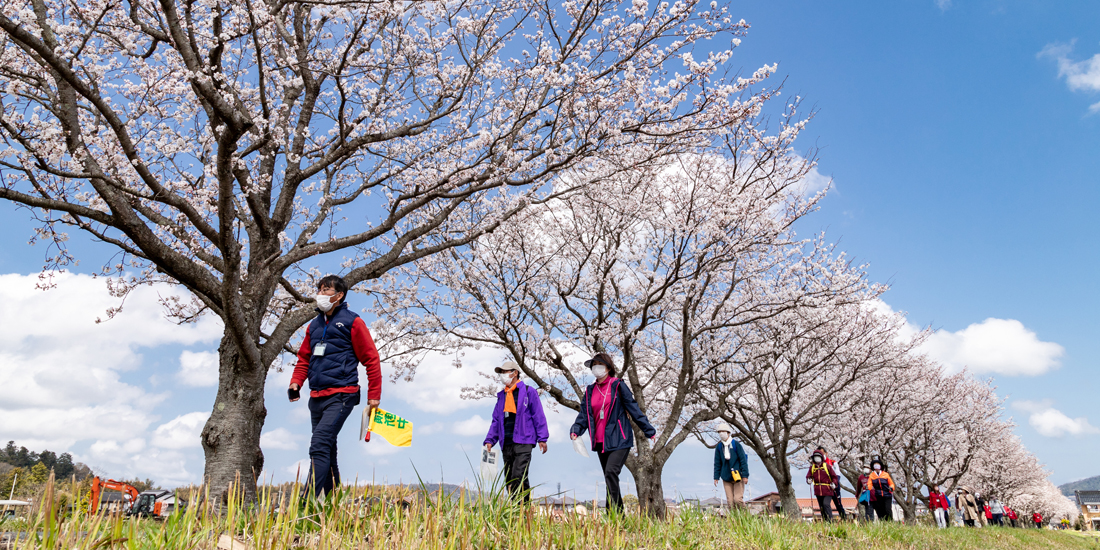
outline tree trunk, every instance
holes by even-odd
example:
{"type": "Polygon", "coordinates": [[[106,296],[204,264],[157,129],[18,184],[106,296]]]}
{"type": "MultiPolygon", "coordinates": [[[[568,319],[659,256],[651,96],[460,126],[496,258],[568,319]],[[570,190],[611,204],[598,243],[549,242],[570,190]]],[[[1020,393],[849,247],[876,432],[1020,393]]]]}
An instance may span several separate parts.
{"type": "Polygon", "coordinates": [[[666,507],[663,494],[662,477],[664,462],[658,462],[653,453],[649,452],[637,456],[629,455],[625,465],[634,477],[638,494],[640,512],[652,518],[664,519],[666,514],[666,507]]]}
{"type": "Polygon", "coordinates": [[[790,519],[800,521],[802,517],[802,513],[801,508],[798,503],[795,491],[789,480],[785,485],[777,485],[777,490],[780,496],[781,502],[781,508],[784,514],[790,519]]]}
{"type": "Polygon", "coordinates": [[[773,458],[758,453],[761,459],[776,485],[777,491],[780,495],[782,512],[789,518],[797,521],[801,520],[802,513],[797,501],[796,493],[793,487],[789,463],[785,455],[777,458],[773,458]]]}
{"type": "Polygon", "coordinates": [[[895,499],[895,502],[902,508],[904,521],[909,525],[916,525],[916,515],[915,513],[916,505],[915,501],[911,503],[904,499],[895,499]]]}
{"type": "Polygon", "coordinates": [[[227,502],[232,484],[239,483],[236,496],[249,503],[256,499],[256,481],[264,465],[264,458],[260,446],[260,436],[266,415],[264,401],[265,369],[251,363],[239,351],[227,329],[219,347],[219,386],[212,412],[202,432],[201,439],[205,455],[204,482],[211,498],[218,502],[227,502]]]}

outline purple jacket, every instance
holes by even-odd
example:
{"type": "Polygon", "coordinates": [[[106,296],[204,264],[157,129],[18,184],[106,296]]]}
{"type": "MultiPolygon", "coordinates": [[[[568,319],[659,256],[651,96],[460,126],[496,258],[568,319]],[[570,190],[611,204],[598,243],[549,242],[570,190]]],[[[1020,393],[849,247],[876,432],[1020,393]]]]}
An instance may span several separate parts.
{"type": "MultiPolygon", "coordinates": [[[[535,388],[527,386],[520,380],[515,388],[515,396],[517,411],[516,420],[513,433],[513,442],[519,444],[534,444],[538,442],[544,442],[548,440],[548,428],[541,401],[535,388]]],[[[506,398],[505,390],[501,390],[498,394],[498,400],[492,414],[492,421],[484,443],[492,445],[499,442],[503,445],[504,435],[504,405],[506,398]]]]}

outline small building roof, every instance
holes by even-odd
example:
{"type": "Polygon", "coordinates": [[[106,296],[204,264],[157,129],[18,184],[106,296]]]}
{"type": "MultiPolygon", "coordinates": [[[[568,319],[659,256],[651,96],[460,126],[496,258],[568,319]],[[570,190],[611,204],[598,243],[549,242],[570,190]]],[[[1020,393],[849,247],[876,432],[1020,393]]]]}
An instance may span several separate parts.
{"type": "Polygon", "coordinates": [[[1091,490],[1089,491],[1081,491],[1079,490],[1074,493],[1079,506],[1084,505],[1100,505],[1100,491],[1091,490]]]}
{"type": "Polygon", "coordinates": [[[759,496],[750,500],[750,502],[764,502],[773,499],[780,498],[779,493],[774,491],[759,496]]]}

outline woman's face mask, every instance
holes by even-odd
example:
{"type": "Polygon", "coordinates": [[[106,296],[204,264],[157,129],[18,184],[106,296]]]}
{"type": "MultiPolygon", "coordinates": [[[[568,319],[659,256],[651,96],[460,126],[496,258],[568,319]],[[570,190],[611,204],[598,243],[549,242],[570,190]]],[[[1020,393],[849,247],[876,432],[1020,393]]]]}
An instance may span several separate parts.
{"type": "Polygon", "coordinates": [[[591,368],[592,373],[597,379],[601,379],[606,376],[608,371],[606,366],[601,364],[594,364],[591,368]]]}
{"type": "Polygon", "coordinates": [[[862,469],[864,474],[869,474],[871,471],[871,469],[866,467],[862,469]]]}
{"type": "Polygon", "coordinates": [[[499,377],[502,383],[506,385],[510,385],[513,379],[512,371],[507,371],[499,374],[499,377]]]}
{"type": "Polygon", "coordinates": [[[813,459],[814,462],[818,464],[822,463],[822,458],[819,456],[815,456],[813,459]]]}
{"type": "Polygon", "coordinates": [[[873,467],[875,471],[881,471],[882,467],[880,464],[874,464],[873,467]]]}
{"type": "Polygon", "coordinates": [[[729,440],[731,435],[727,432],[722,431],[724,432],[719,432],[720,437],[723,442],[725,442],[729,440]]]}

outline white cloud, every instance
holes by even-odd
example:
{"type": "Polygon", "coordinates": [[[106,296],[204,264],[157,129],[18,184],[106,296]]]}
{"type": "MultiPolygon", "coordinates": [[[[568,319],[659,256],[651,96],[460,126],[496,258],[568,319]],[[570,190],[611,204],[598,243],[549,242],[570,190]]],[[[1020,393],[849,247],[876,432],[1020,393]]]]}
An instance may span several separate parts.
{"type": "Polygon", "coordinates": [[[504,353],[500,350],[485,347],[480,349],[465,348],[460,357],[461,367],[455,367],[455,356],[431,352],[418,366],[414,380],[410,382],[400,380],[391,388],[387,388],[385,398],[392,395],[408,403],[421,411],[446,414],[457,410],[473,407],[484,407],[485,401],[462,399],[461,394],[462,388],[476,385],[486,382],[485,375],[492,373],[494,368],[503,362],[504,353]]]}
{"type": "Polygon", "coordinates": [[[181,415],[170,421],[156,428],[153,433],[152,444],[158,447],[168,449],[183,449],[201,446],[200,435],[210,413],[201,411],[181,415]]]}
{"type": "Polygon", "coordinates": [[[491,421],[475,414],[467,420],[455,422],[453,426],[453,433],[464,436],[480,436],[484,437],[488,431],[491,421]]]}
{"type": "Polygon", "coordinates": [[[1013,408],[1030,413],[1029,424],[1040,434],[1047,437],[1063,437],[1067,435],[1081,436],[1100,433],[1100,429],[1091,425],[1085,417],[1080,417],[1073,419],[1053,407],[1051,402],[1047,401],[1036,402],[1032,401],[1018,401],[1013,403],[1013,408]]]}
{"type": "Polygon", "coordinates": [[[288,473],[291,478],[300,482],[304,482],[308,479],[310,467],[311,464],[309,459],[302,459],[293,463],[284,470],[288,473]]]}
{"type": "Polygon", "coordinates": [[[415,434],[425,436],[443,432],[445,428],[445,424],[441,422],[436,422],[424,426],[415,428],[415,434]]]}
{"type": "Polygon", "coordinates": [[[184,350],[179,357],[180,369],[176,375],[177,381],[186,386],[193,387],[217,387],[219,372],[219,355],[215,352],[193,352],[184,350]]]}
{"type": "MultiPolygon", "coordinates": [[[[1077,92],[1100,92],[1100,53],[1094,55],[1090,58],[1082,61],[1074,61],[1069,57],[1073,49],[1073,44],[1063,44],[1055,43],[1046,45],[1038,54],[1039,58],[1047,57],[1055,59],[1059,69],[1058,76],[1065,79],[1070,90],[1077,92]]],[[[1100,102],[1090,105],[1089,112],[1094,113],[1100,112],[1100,102]]]]}
{"type": "Polygon", "coordinates": [[[833,181],[831,177],[824,176],[818,171],[817,167],[813,167],[807,174],[798,184],[798,191],[802,193],[807,197],[811,197],[833,186],[833,181]]]}
{"type": "Polygon", "coordinates": [[[38,275],[0,274],[0,327],[0,379],[4,380],[4,398],[0,400],[0,433],[23,444],[63,451],[81,441],[122,441],[149,436],[147,431],[156,418],[156,408],[168,394],[152,394],[140,387],[124,382],[120,373],[140,369],[143,363],[141,350],[167,344],[190,345],[217,341],[221,333],[219,321],[208,317],[192,325],[180,326],[164,318],[158,297],[181,293],[178,289],[162,285],[134,289],[121,311],[112,319],[97,324],[108,308],[119,306],[119,300],[108,293],[105,280],[63,272],[54,276],[55,288],[47,291],[37,290],[38,275]]]}
{"type": "Polygon", "coordinates": [[[950,8],[953,4],[953,0],[934,0],[935,4],[940,10],[945,11],[950,8]]]}
{"type": "Polygon", "coordinates": [[[997,374],[1011,376],[1038,376],[1058,367],[1065,348],[1056,343],[1041,341],[1034,332],[1029,330],[1018,320],[989,318],[982,322],[973,324],[960,331],[954,332],[939,330],[932,334],[922,346],[923,351],[952,370],[957,371],[965,367],[977,374],[997,374]]]}
{"type": "Polygon", "coordinates": [[[302,437],[289,431],[285,428],[281,427],[261,433],[260,445],[262,449],[295,450],[299,448],[298,442],[302,437]]]}

